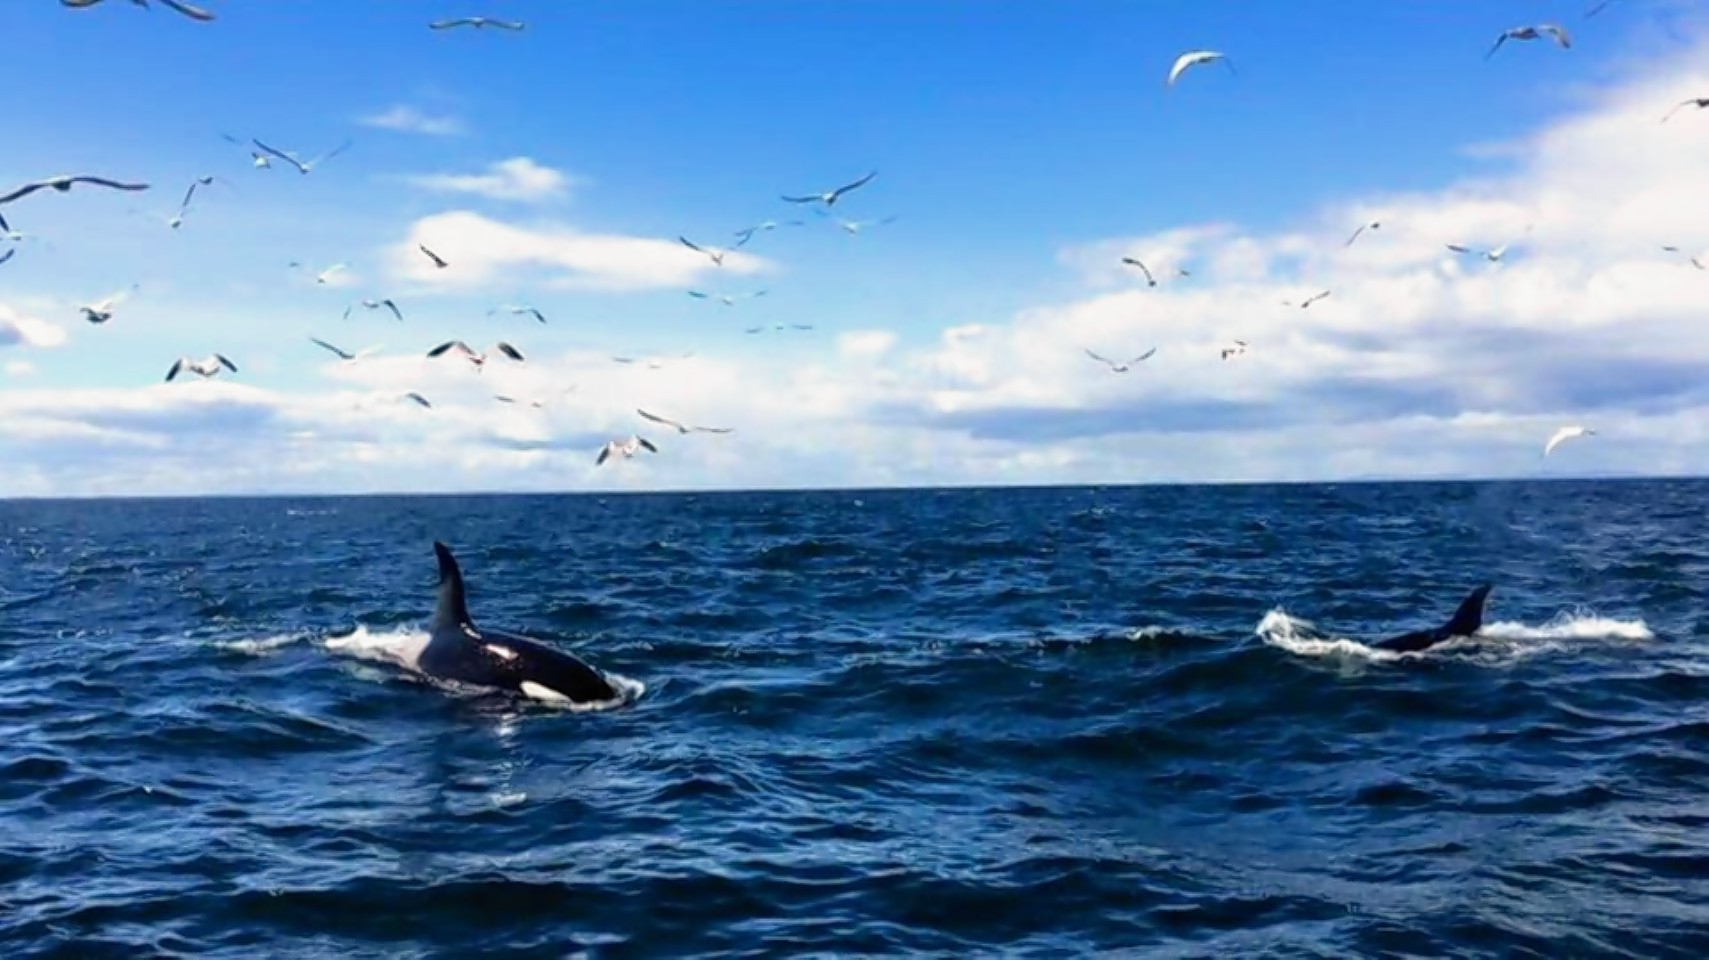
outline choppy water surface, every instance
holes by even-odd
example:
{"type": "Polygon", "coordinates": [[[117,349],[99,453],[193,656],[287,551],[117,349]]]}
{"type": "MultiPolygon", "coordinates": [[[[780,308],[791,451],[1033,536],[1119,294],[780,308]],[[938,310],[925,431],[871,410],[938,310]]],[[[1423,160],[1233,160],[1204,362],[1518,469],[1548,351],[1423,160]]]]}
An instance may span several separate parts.
{"type": "Polygon", "coordinates": [[[0,503],[0,944],[6,957],[225,957],[991,955],[1704,957],[1709,944],[1709,483],[1661,482],[821,493],[671,496],[0,503]],[[590,714],[430,685],[391,662],[422,635],[431,605],[435,537],[458,549],[477,621],[553,640],[646,687],[629,706],[590,714]],[[1483,635],[1417,656],[1374,654],[1361,640],[1445,621],[1466,590],[1495,582],[1483,635]]]}

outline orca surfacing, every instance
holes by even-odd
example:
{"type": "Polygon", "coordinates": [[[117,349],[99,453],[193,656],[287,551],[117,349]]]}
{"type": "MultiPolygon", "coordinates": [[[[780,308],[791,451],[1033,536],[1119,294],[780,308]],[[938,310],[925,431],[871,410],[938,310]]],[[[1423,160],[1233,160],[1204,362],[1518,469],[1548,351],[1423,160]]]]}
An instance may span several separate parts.
{"type": "Polygon", "coordinates": [[[1481,628],[1484,606],[1492,585],[1484,584],[1473,590],[1465,599],[1448,622],[1436,628],[1408,633],[1369,644],[1373,647],[1394,652],[1415,652],[1424,650],[1455,637],[1471,637],[1481,628]]]}
{"type": "Polygon", "coordinates": [[[418,658],[420,671],[436,678],[513,691],[538,700],[584,704],[619,701],[623,697],[604,674],[578,658],[516,634],[477,629],[468,613],[463,579],[455,558],[443,543],[434,542],[439,574],[436,608],[430,628],[430,640],[418,658]]]}

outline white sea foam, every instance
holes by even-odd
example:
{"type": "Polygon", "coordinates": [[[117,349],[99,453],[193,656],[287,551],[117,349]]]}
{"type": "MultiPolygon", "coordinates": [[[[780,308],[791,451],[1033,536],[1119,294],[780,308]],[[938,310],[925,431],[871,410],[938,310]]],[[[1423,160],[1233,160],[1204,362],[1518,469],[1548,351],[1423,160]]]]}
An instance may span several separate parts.
{"type": "Polygon", "coordinates": [[[216,642],[215,646],[221,649],[257,656],[264,656],[282,648],[308,639],[309,635],[305,633],[298,633],[216,642]]]}
{"type": "Polygon", "coordinates": [[[1357,658],[1377,663],[1428,657],[1452,658],[1494,666],[1505,665],[1529,657],[1594,642],[1638,642],[1654,639],[1654,634],[1642,620],[1617,620],[1586,611],[1564,612],[1540,627],[1506,620],[1487,624],[1474,636],[1449,640],[1426,650],[1403,653],[1372,647],[1356,640],[1319,634],[1313,624],[1276,609],[1267,613],[1254,630],[1263,641],[1301,656],[1357,658]]]}

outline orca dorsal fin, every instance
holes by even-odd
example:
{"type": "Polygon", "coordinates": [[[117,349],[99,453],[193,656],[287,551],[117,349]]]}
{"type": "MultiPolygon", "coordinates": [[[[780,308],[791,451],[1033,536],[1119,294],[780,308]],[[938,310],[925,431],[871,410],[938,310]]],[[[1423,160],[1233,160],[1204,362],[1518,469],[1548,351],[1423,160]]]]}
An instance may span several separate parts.
{"type": "Polygon", "coordinates": [[[444,626],[460,626],[472,623],[466,605],[464,583],[457,562],[446,545],[436,541],[434,545],[438,566],[437,604],[432,624],[435,629],[444,626]]]}
{"type": "Polygon", "coordinates": [[[1484,584],[1473,590],[1460,605],[1453,617],[1442,627],[1442,632],[1445,636],[1458,637],[1471,637],[1481,628],[1485,603],[1491,588],[1491,584],[1484,584]]]}

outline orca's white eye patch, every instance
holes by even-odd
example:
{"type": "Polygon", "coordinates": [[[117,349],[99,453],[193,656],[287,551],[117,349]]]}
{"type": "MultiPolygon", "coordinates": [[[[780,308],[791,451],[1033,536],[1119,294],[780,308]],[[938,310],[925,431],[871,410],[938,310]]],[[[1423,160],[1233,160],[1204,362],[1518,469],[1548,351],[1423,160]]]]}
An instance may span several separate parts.
{"type": "Polygon", "coordinates": [[[534,699],[549,702],[570,702],[572,699],[548,687],[529,681],[523,681],[520,685],[520,690],[524,695],[534,699]]]}

